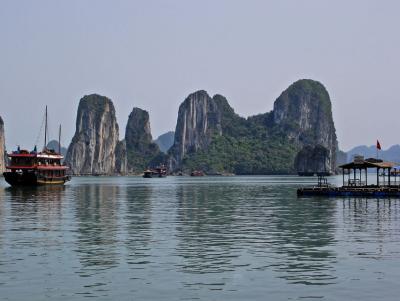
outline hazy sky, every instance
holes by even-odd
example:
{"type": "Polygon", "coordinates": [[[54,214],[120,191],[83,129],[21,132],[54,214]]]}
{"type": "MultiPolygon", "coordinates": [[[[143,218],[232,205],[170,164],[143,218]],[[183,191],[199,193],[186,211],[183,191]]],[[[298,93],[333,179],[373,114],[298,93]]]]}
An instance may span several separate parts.
{"type": "Polygon", "coordinates": [[[121,138],[124,134],[127,117],[134,106],[149,110],[153,137],[175,128],[178,107],[188,94],[200,89],[206,89],[211,96],[217,93],[225,95],[237,113],[244,116],[271,111],[274,101],[284,89],[297,79],[310,78],[321,81],[327,88],[333,104],[333,111],[340,147],[345,150],[360,144],[374,144],[378,137],[384,149],[399,142],[398,135],[400,108],[400,1],[309,1],[195,0],[167,1],[101,1],[97,0],[61,1],[6,1],[0,0],[0,114],[5,122],[7,148],[14,148],[16,144],[29,148],[33,146],[38,135],[45,105],[49,106],[51,133],[56,138],[58,124],[63,123],[63,144],[69,144],[75,130],[76,111],[80,97],[93,93],[99,93],[112,99],[116,108],[121,138]]]}

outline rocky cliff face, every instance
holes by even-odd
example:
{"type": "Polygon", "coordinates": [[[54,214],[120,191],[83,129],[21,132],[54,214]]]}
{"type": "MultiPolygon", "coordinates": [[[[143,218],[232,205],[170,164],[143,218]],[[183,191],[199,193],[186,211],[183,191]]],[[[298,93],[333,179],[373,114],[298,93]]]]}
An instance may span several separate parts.
{"type": "Polygon", "coordinates": [[[134,108],[130,114],[128,120],[125,133],[125,138],[124,143],[126,144],[127,170],[130,173],[137,173],[141,172],[150,165],[154,165],[157,163],[152,160],[160,154],[159,147],[152,141],[152,137],[148,112],[139,108],[134,108]]]}
{"type": "Polygon", "coordinates": [[[194,153],[199,150],[207,149],[212,140],[213,136],[218,136],[222,135],[222,129],[221,120],[222,114],[217,101],[209,96],[206,91],[201,90],[189,95],[181,105],[180,104],[175,134],[174,143],[170,151],[172,155],[172,160],[171,164],[173,169],[177,168],[181,165],[182,161],[186,154],[194,153]]]}
{"type": "Polygon", "coordinates": [[[115,154],[115,173],[116,173],[120,175],[125,175],[128,173],[127,160],[127,155],[126,144],[125,140],[118,142],[116,147],[115,154]]]}
{"type": "Polygon", "coordinates": [[[327,174],[332,172],[329,151],[326,147],[319,145],[314,146],[306,145],[300,150],[296,156],[294,166],[295,164],[295,168],[300,175],[303,175],[319,173],[327,174]]]}
{"type": "Polygon", "coordinates": [[[334,172],[336,166],[337,140],[332,115],[330,98],[324,86],[318,82],[310,80],[300,80],[293,84],[279,96],[275,102],[273,111],[244,119],[236,114],[223,96],[217,95],[212,98],[204,91],[199,91],[190,95],[180,106],[175,134],[174,144],[170,150],[172,169],[200,169],[211,172],[231,172],[243,174],[287,173],[304,172],[309,169],[317,169],[313,172],[334,172]]]}
{"type": "Polygon", "coordinates": [[[79,105],[76,123],[76,132],[68,149],[65,161],[70,166],[72,174],[111,174],[115,173],[115,155],[119,132],[118,125],[116,119],[114,106],[111,100],[106,97],[94,94],[81,98],[79,105]]]}
{"type": "MultiPolygon", "coordinates": [[[[307,166],[314,166],[316,172],[334,172],[336,165],[336,157],[338,146],[335,128],[332,115],[330,97],[324,86],[320,82],[309,80],[299,80],[293,84],[281,94],[274,104],[274,109],[272,114],[275,127],[288,138],[288,140],[296,144],[301,149],[296,158],[297,162],[306,162],[311,159],[309,151],[311,147],[314,151],[316,164],[307,166]],[[320,148],[325,148],[326,161],[320,156],[322,149],[320,148]]],[[[305,172],[305,166],[301,164],[296,166],[298,172],[305,172]]]]}
{"type": "Polygon", "coordinates": [[[4,127],[4,123],[1,117],[0,118],[0,173],[4,172],[5,170],[5,156],[6,158],[5,149],[5,138],[4,127]]]}

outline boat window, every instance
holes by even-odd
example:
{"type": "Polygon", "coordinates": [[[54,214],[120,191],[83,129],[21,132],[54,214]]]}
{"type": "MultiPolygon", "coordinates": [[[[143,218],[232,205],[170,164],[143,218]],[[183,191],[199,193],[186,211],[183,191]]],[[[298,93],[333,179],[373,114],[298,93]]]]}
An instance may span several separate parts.
{"type": "Polygon", "coordinates": [[[12,165],[21,166],[29,166],[33,165],[34,162],[32,158],[12,158],[11,163],[12,165]]]}

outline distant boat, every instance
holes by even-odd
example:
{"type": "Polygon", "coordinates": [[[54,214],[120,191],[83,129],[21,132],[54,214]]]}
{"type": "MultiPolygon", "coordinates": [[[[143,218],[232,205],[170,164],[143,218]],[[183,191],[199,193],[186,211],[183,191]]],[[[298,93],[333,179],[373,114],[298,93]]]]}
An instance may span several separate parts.
{"type": "Polygon", "coordinates": [[[195,170],[196,171],[192,171],[190,175],[194,177],[204,176],[205,175],[203,171],[195,170]]]}
{"type": "MultiPolygon", "coordinates": [[[[33,151],[21,150],[20,147],[15,151],[6,155],[10,160],[10,164],[6,167],[7,171],[3,173],[6,182],[13,186],[32,186],[52,184],[63,184],[71,179],[67,173],[68,167],[62,163],[63,157],[60,152],[56,152],[55,150],[47,149],[46,145],[47,141],[47,108],[46,106],[45,121],[45,145],[42,152],[37,152],[36,145],[33,151]]],[[[59,134],[59,144],[60,146],[61,129],[60,125],[59,134]]]]}
{"type": "Polygon", "coordinates": [[[299,177],[300,176],[304,176],[308,177],[316,175],[315,174],[315,172],[298,172],[299,177]]]}
{"type": "Polygon", "coordinates": [[[159,166],[153,169],[146,169],[143,174],[143,177],[146,178],[151,178],[155,177],[162,178],[167,176],[167,169],[164,164],[159,166]]]}
{"type": "Polygon", "coordinates": [[[153,171],[149,169],[148,169],[144,171],[143,177],[146,178],[152,178],[153,176],[153,171]]]}

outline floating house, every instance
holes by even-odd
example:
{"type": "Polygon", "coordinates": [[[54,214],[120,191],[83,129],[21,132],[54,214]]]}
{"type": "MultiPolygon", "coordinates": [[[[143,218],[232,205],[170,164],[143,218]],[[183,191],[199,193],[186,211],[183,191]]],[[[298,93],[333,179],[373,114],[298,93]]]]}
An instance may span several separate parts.
{"type": "Polygon", "coordinates": [[[400,169],[400,165],[393,162],[385,162],[381,160],[372,158],[365,159],[361,156],[356,156],[352,162],[339,166],[342,170],[343,183],[341,187],[334,186],[328,183],[326,178],[322,175],[318,175],[318,185],[311,187],[300,188],[296,191],[298,196],[353,196],[376,197],[400,197],[400,169]],[[368,181],[375,182],[369,185],[368,181]],[[369,172],[371,170],[376,172],[374,173],[369,172]],[[372,174],[373,180],[370,179],[372,174]]]}

